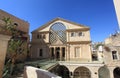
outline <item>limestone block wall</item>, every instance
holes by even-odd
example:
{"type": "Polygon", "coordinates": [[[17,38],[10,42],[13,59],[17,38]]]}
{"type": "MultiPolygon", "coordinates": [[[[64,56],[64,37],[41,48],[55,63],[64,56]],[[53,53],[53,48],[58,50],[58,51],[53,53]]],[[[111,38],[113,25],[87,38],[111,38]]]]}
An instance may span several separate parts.
{"type": "Polygon", "coordinates": [[[40,69],[34,67],[28,66],[26,66],[24,70],[24,78],[62,78],[60,77],[55,75],[51,73],[46,70],[40,69]]]}
{"type": "Polygon", "coordinates": [[[4,18],[4,17],[9,18],[13,21],[11,22],[18,24],[18,28],[17,26],[18,29],[28,33],[29,31],[29,23],[14,16],[0,9],[0,20],[4,18]]]}
{"type": "Polygon", "coordinates": [[[31,51],[31,58],[48,58],[50,56],[49,53],[49,47],[45,45],[41,45],[41,43],[39,44],[32,44],[32,47],[30,53],[31,51]],[[41,48],[43,51],[42,57],[40,56],[39,51],[41,48]]]}
{"type": "Polygon", "coordinates": [[[76,31],[78,32],[72,31],[67,33],[67,37],[68,35],[67,40],[68,42],[72,42],[73,40],[73,42],[78,41],[91,41],[90,36],[90,31],[89,30],[87,31],[76,31]],[[76,36],[75,37],[71,37],[71,33],[73,33],[74,32],[76,36]],[[83,33],[83,36],[78,36],[78,33],[81,32],[83,33]]]}
{"type": "Polygon", "coordinates": [[[4,65],[4,63],[6,55],[8,43],[8,41],[10,38],[10,36],[2,35],[0,33],[0,78],[2,78],[2,73],[4,65]]]}
{"type": "Polygon", "coordinates": [[[91,53],[89,44],[71,44],[70,47],[70,53],[69,51],[70,55],[70,60],[72,61],[76,61],[89,62],[91,61],[91,53]],[[78,47],[80,48],[80,53],[79,57],[75,57],[75,48],[78,47]]]}

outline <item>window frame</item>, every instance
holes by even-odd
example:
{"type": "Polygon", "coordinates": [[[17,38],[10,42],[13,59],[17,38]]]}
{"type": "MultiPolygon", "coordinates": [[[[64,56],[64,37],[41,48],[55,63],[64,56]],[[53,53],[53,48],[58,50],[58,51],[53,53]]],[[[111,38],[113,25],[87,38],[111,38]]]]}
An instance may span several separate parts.
{"type": "Polygon", "coordinates": [[[115,60],[119,60],[118,52],[114,50],[112,51],[112,59],[115,60]],[[115,53],[113,53],[113,52],[117,52],[115,53]]]}
{"type": "Polygon", "coordinates": [[[75,48],[74,52],[75,50],[74,55],[75,58],[80,58],[81,56],[81,48],[79,47],[75,47],[74,50],[75,48]],[[79,50],[79,54],[77,50],[77,48],[79,50]]]}
{"type": "Polygon", "coordinates": [[[71,37],[75,37],[76,36],[76,32],[71,32],[71,37]]]}
{"type": "Polygon", "coordinates": [[[39,57],[43,57],[43,49],[39,48],[39,57]]]}

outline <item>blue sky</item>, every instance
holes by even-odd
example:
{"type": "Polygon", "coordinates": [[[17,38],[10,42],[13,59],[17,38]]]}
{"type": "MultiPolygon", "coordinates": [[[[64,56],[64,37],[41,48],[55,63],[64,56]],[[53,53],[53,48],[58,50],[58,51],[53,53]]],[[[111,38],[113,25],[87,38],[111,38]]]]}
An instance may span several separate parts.
{"type": "Polygon", "coordinates": [[[27,21],[30,23],[30,32],[44,24],[53,19],[57,17],[60,17],[74,22],[88,26],[91,28],[91,40],[95,42],[100,41],[104,41],[104,39],[110,35],[112,33],[113,33],[118,30],[118,25],[115,11],[113,3],[113,0],[0,0],[0,9],[1,9],[11,14],[27,21]]]}

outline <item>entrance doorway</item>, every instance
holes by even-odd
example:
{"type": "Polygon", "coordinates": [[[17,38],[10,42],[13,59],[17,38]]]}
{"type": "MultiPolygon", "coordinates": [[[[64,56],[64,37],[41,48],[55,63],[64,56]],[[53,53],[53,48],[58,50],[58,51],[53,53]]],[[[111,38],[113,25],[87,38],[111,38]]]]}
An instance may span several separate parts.
{"type": "Polygon", "coordinates": [[[56,60],[58,60],[59,62],[60,58],[60,47],[57,47],[56,50],[56,60]]]}
{"type": "Polygon", "coordinates": [[[114,76],[114,78],[120,78],[120,67],[116,67],[118,68],[115,68],[113,72],[114,76]]]}
{"type": "Polygon", "coordinates": [[[110,78],[110,73],[107,67],[106,66],[102,66],[104,67],[99,68],[98,73],[99,78],[110,78]]]}

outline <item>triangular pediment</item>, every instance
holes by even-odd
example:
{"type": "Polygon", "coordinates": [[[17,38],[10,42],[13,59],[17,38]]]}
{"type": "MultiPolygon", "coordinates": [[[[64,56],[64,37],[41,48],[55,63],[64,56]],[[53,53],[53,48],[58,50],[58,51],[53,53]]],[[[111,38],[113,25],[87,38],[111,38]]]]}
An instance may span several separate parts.
{"type": "Polygon", "coordinates": [[[51,44],[53,45],[60,45],[64,43],[59,39],[58,40],[58,37],[56,41],[51,44]]]}
{"type": "Polygon", "coordinates": [[[60,18],[56,18],[51,21],[40,27],[32,32],[32,33],[37,32],[42,32],[49,31],[51,26],[55,23],[59,22],[65,25],[67,30],[76,29],[88,29],[89,31],[89,27],[79,24],[73,22],[60,18]]]}

